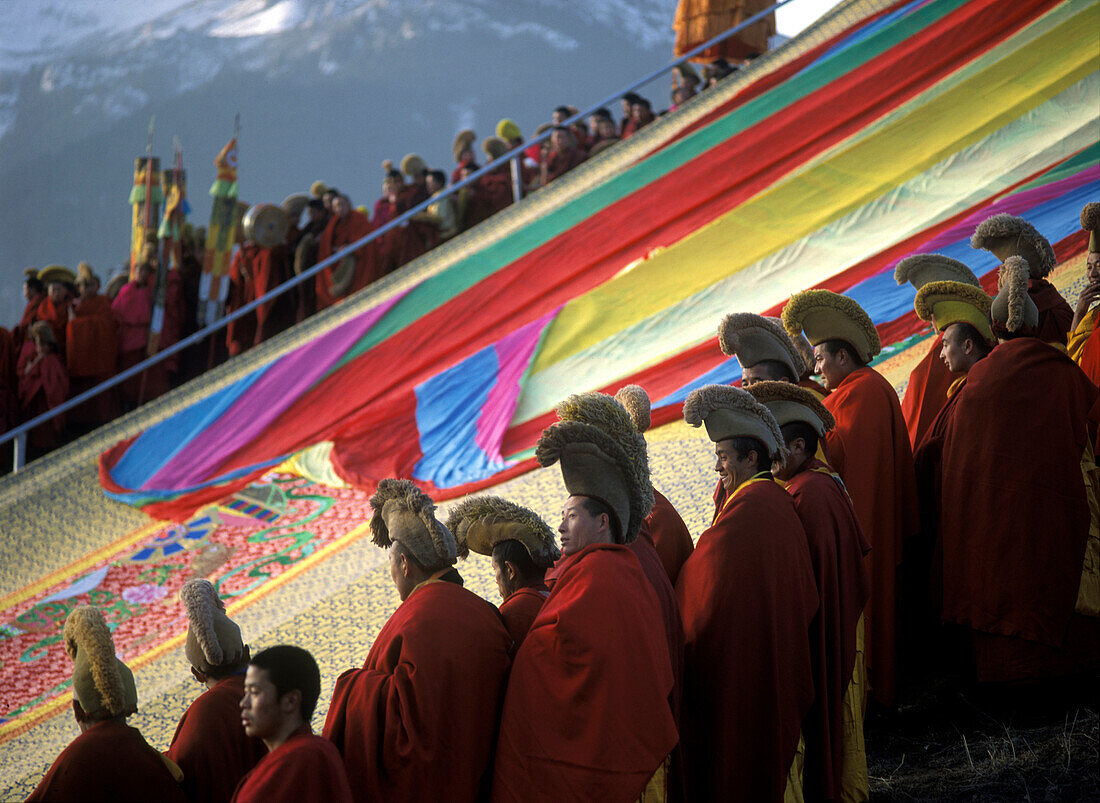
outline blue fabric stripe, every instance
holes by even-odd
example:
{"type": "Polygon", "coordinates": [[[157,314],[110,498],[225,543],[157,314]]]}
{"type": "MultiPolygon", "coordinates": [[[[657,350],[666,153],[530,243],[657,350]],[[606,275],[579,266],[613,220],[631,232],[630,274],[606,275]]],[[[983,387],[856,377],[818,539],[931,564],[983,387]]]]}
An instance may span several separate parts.
{"type": "MultiPolygon", "coordinates": [[[[139,489],[165,465],[187,446],[191,440],[214,422],[269,370],[269,365],[255,371],[220,391],[200,401],[143,432],[126,451],[110,471],[110,475],[117,484],[123,487],[139,489]]],[[[168,499],[184,492],[177,490],[169,493],[168,499]]],[[[139,495],[151,496],[151,492],[139,495]]]]}
{"type": "Polygon", "coordinates": [[[230,482],[238,478],[253,472],[276,466],[288,459],[290,455],[286,454],[270,460],[251,465],[217,477],[207,482],[181,489],[165,490],[144,490],[122,493],[116,493],[104,489],[105,495],[112,499],[133,506],[140,507],[151,502],[174,499],[178,497],[210,487],[230,482]]]}
{"type": "Polygon", "coordinates": [[[443,372],[427,380],[416,388],[416,420],[420,435],[421,458],[412,473],[415,479],[431,482],[438,488],[448,488],[489,478],[507,466],[504,462],[491,460],[476,443],[478,421],[490,392],[497,380],[499,365],[495,347],[489,346],[443,372]]]}

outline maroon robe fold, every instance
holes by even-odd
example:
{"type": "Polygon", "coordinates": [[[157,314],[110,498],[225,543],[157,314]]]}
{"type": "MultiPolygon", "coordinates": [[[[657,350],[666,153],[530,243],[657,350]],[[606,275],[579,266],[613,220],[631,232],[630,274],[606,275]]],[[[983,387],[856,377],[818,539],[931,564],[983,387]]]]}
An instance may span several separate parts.
{"type": "Polygon", "coordinates": [[[340,754],[330,742],[313,734],[308,725],[302,725],[281,745],[263,757],[249,773],[242,778],[232,798],[233,803],[351,803],[353,798],[340,754]]]}
{"type": "Polygon", "coordinates": [[[940,356],[943,335],[939,332],[933,340],[927,353],[911,372],[901,405],[902,412],[910,438],[911,447],[915,450],[947,400],[947,392],[950,384],[963,375],[950,371],[940,356]]]}
{"type": "MultiPolygon", "coordinates": [[[[321,270],[316,277],[316,306],[318,310],[326,308],[341,299],[362,289],[379,277],[377,240],[373,240],[354,252],[354,273],[349,288],[339,296],[333,293],[334,274],[338,263],[332,264],[321,270]]],[[[366,215],[353,209],[342,218],[332,216],[320,237],[316,261],[318,263],[369,234],[375,228],[366,215]]]]}
{"type": "Polygon", "coordinates": [[[1039,313],[1038,338],[1049,343],[1067,344],[1069,331],[1074,317],[1073,309],[1053,285],[1045,279],[1031,278],[1029,282],[1029,295],[1038,308],[1039,313]]]}
{"type": "Polygon", "coordinates": [[[534,621],[542,607],[549,593],[549,589],[543,584],[520,588],[508,596],[501,604],[499,609],[501,618],[517,649],[521,645],[534,621]]]}
{"type": "Polygon", "coordinates": [[[1002,682],[1073,673],[1095,668],[1100,650],[1100,620],[1081,616],[1075,612],[1091,515],[1080,460],[1096,423],[1089,419],[1099,391],[1068,355],[1036,338],[1022,337],[1001,344],[971,369],[944,428],[941,464],[942,619],[970,628],[978,681],[1002,682]]]}
{"type": "Polygon", "coordinates": [[[550,182],[578,166],[587,159],[587,153],[579,148],[575,147],[563,153],[553,149],[549,154],[546,162],[547,168],[546,182],[550,182]]]}
{"type": "Polygon", "coordinates": [[[484,798],[492,764],[493,745],[509,666],[512,642],[495,607],[454,582],[435,580],[419,585],[391,616],[375,640],[362,668],[345,672],[337,680],[323,733],[342,753],[355,801],[476,801],[484,798]]]}
{"type": "Polygon", "coordinates": [[[689,531],[682,519],[669,500],[654,487],[655,504],[645,522],[645,528],[651,539],[671,584],[675,585],[680,569],[695,548],[689,531]]]}
{"type": "Polygon", "coordinates": [[[636,799],[679,740],[667,700],[674,683],[657,599],[635,556],[625,546],[595,543],[559,561],[557,581],[516,656],[505,700],[493,780],[492,801],[627,801],[636,799]]]}
{"type": "Polygon", "coordinates": [[[766,474],[743,485],[724,504],[713,525],[701,534],[692,555],[683,565],[676,588],[685,630],[683,729],[689,800],[781,801],[798,743],[802,724],[814,696],[809,630],[819,602],[805,532],[790,496],[766,474]]]}
{"type": "Polygon", "coordinates": [[[830,465],[843,479],[864,533],[873,547],[869,558],[872,588],[865,626],[866,652],[871,695],[884,704],[892,704],[896,691],[896,626],[897,572],[901,562],[903,542],[919,531],[920,517],[911,445],[897,395],[890,383],[872,368],[864,367],[851,372],[822,402],[836,418],[836,427],[826,435],[826,451],[830,465]]]}
{"type": "Polygon", "coordinates": [[[178,724],[166,754],[184,771],[183,789],[191,803],[202,801],[217,803],[230,799],[239,782],[268,752],[262,740],[247,736],[242,725],[239,705],[244,693],[244,674],[237,674],[221,680],[213,687],[203,692],[187,709],[178,724]]]}
{"type": "Polygon", "coordinates": [[[27,801],[110,801],[114,803],[186,803],[187,799],[158,752],[147,743],[138,730],[119,720],[108,720],[95,724],[83,732],[59,755],[27,801]]]}
{"type": "MultiPolygon", "coordinates": [[[[103,295],[96,295],[85,299],[78,299],[71,310],[66,337],[67,342],[66,363],[70,378],[70,397],[74,397],[96,386],[114,375],[117,361],[117,327],[110,299],[103,295]]],[[[71,411],[69,418],[71,423],[97,426],[113,420],[118,415],[117,390],[110,388],[71,411]]]]}
{"type": "MultiPolygon", "coordinates": [[[[62,361],[56,353],[48,352],[27,371],[28,366],[37,359],[37,350],[32,340],[24,344],[17,364],[18,394],[21,421],[25,423],[64,403],[69,395],[69,378],[62,361]]],[[[60,445],[66,417],[62,414],[34,428],[29,434],[28,443],[39,450],[48,450],[60,445]]]]}
{"type": "Polygon", "coordinates": [[[803,726],[806,748],[803,789],[807,800],[832,800],[840,798],[843,751],[843,702],[855,668],[857,624],[870,595],[870,579],[864,559],[871,548],[861,529],[851,502],[842,485],[825,464],[813,459],[805,464],[787,483],[787,490],[794,501],[796,511],[805,528],[818,595],[819,608],[810,630],[815,696],[803,726]]]}

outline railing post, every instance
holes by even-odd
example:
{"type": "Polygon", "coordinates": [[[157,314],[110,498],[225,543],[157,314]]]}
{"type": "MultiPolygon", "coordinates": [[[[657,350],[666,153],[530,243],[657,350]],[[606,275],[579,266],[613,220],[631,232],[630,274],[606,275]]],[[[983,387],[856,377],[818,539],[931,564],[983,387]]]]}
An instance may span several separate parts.
{"type": "Polygon", "coordinates": [[[522,154],[512,159],[510,163],[513,191],[514,202],[517,203],[523,198],[523,188],[521,174],[521,167],[520,162],[522,154]]]}
{"type": "Polygon", "coordinates": [[[14,448],[13,473],[17,472],[26,464],[26,456],[27,432],[20,432],[15,438],[13,444],[14,448]]]}

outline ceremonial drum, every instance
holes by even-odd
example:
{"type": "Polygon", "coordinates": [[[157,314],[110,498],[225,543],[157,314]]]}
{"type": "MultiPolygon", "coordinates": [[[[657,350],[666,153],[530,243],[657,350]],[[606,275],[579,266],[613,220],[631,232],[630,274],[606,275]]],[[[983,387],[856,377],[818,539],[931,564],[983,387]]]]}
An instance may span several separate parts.
{"type": "Polygon", "coordinates": [[[248,209],[243,219],[243,223],[245,239],[253,242],[263,248],[271,248],[285,243],[289,224],[288,217],[284,210],[279,206],[270,204],[257,204],[248,209]]]}

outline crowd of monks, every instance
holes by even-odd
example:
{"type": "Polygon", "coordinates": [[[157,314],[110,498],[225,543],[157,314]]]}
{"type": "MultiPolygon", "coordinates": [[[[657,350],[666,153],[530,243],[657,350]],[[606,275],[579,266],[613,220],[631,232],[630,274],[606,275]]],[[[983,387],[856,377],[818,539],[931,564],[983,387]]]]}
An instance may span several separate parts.
{"type": "MultiPolygon", "coordinates": [[[[607,108],[598,109],[583,123],[563,124],[578,113],[565,105],[553,111],[553,122],[537,127],[536,135],[553,128],[550,138],[526,148],[518,159],[501,166],[450,196],[444,196],[449,177],[414,154],[406,155],[398,170],[389,160],[383,164],[382,194],[371,208],[354,207],[346,194],[316,181],[309,192],[290,195],[281,205],[286,234],[278,243],[248,239],[243,222],[248,204],[239,204],[236,242],[224,312],[233,312],[429,199],[436,200],[404,225],[392,229],[307,282],[227,325],[224,340],[220,335],[172,357],[29,433],[29,456],[36,457],[148,401],[337,302],[514,203],[515,197],[535,192],[597,154],[633,135],[656,118],[649,100],[631,92],[622,98],[622,117],[617,123],[607,108]]],[[[179,260],[164,270],[165,291],[157,324],[153,327],[156,289],[162,258],[154,238],[134,261],[104,284],[89,264],[81,262],[76,274],[62,265],[26,269],[23,284],[25,307],[19,322],[9,330],[0,326],[0,433],[31,420],[201,329],[200,291],[205,253],[205,229],[183,226],[179,260]]],[[[669,112],[738,69],[718,58],[699,75],[688,63],[675,69],[669,112]]],[[[466,129],[454,137],[451,185],[479,170],[475,132],[466,129]]],[[[525,143],[517,123],[504,118],[480,148],[490,162],[525,143]]]]}
{"type": "Polygon", "coordinates": [[[410,480],[384,479],[371,499],[373,541],[386,551],[400,601],[361,664],[338,677],[320,737],[308,725],[321,689],[318,668],[308,651],[284,644],[252,655],[209,580],[192,579],[179,594],[189,622],[185,651],[195,678],[207,688],[183,715],[167,753],[157,754],[125,720],[137,707],[132,675],[117,657],[101,612],[86,606],[71,613],[64,634],[74,665],[74,711],[83,733],[58,758],[30,799],[313,801],[441,800],[458,801],[868,800],[869,791],[863,724],[869,697],[893,705],[908,654],[932,652],[975,684],[1025,684],[1091,675],[1100,667],[1100,512],[1096,461],[1100,350],[1100,204],[1089,204],[1081,218],[1088,235],[1087,288],[1074,312],[1046,279],[1056,260],[1052,246],[1024,219],[998,214],[979,225],[971,242],[1002,259],[992,297],[964,263],[925,253],[898,262],[895,277],[916,287],[914,310],[936,333],[927,357],[913,371],[905,403],[870,364],[882,347],[868,313],[851,298],[818,288],[794,294],[778,318],[732,313],[719,326],[719,346],[742,365],[741,386],[707,385],[691,391],[682,407],[686,423],[704,428],[715,449],[714,514],[695,544],[673,505],[650,482],[649,397],[639,386],[568,397],[538,441],[535,457],[544,468],[559,465],[566,492],[557,534],[535,512],[494,495],[466,498],[441,522],[430,499],[410,480]],[[497,607],[465,588],[456,564],[473,553],[491,560],[501,600],[497,607]]]}

